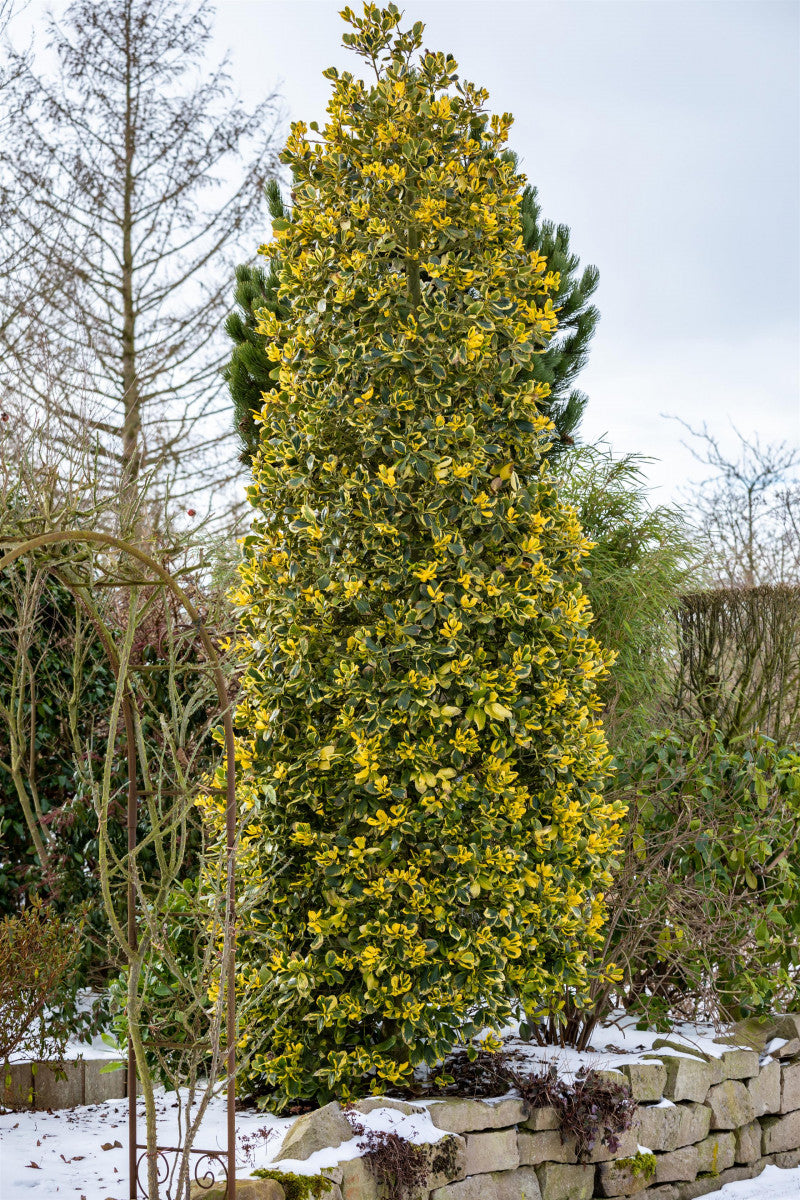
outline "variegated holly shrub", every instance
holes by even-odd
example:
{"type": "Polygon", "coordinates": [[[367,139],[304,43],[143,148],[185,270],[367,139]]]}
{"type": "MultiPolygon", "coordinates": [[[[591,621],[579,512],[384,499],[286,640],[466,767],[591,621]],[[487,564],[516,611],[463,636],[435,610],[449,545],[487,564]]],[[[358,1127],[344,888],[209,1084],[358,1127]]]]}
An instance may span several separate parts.
{"type": "Polygon", "coordinates": [[[620,807],[602,797],[610,760],[597,714],[596,687],[609,662],[591,634],[591,615],[579,581],[587,544],[573,510],[560,502],[543,458],[551,427],[537,406],[547,387],[536,383],[536,359],[556,326],[547,262],[524,249],[519,216],[523,180],[505,147],[511,117],[486,115],[487,93],[460,79],[452,56],[421,51],[422,24],[401,33],[397,8],[367,5],[343,39],[369,66],[370,83],[330,69],[332,92],[325,129],[294,123],[284,156],[293,176],[293,209],[262,253],[279,256],[286,320],[264,310],[261,326],[279,387],[266,393],[250,500],[256,512],[240,573],[241,654],[248,662],[238,709],[239,803],[250,815],[238,868],[243,887],[262,889],[260,917],[239,932],[240,988],[260,994],[260,1018],[242,1031],[242,1047],[255,1051],[241,1082],[280,1109],[296,1098],[326,1099],[385,1089],[522,1012],[537,1016],[587,992],[619,833],[620,807]]]}

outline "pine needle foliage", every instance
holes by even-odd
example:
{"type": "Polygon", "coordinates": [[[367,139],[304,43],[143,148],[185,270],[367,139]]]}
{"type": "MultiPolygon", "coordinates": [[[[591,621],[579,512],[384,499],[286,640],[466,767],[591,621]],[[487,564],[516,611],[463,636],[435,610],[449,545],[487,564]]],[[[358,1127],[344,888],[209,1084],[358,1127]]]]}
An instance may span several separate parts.
{"type": "MultiPolygon", "coordinates": [[[[225,329],[234,346],[223,373],[228,386],[233,406],[233,422],[240,449],[240,461],[249,466],[258,449],[259,429],[255,419],[263,405],[263,392],[276,389],[276,382],[270,377],[275,365],[268,356],[264,336],[257,331],[258,315],[266,308],[284,320],[289,316],[288,306],[277,297],[280,284],[279,261],[273,255],[266,270],[259,265],[243,264],[236,267],[234,297],[236,306],[225,321],[225,329]]],[[[268,207],[272,220],[287,217],[277,182],[272,179],[265,188],[268,207]]]]}
{"type": "Polygon", "coordinates": [[[590,948],[598,942],[623,807],[602,797],[609,758],[597,711],[597,685],[609,663],[590,631],[591,613],[578,579],[588,546],[573,509],[560,502],[545,458],[553,425],[539,408],[547,393],[530,369],[557,327],[550,292],[558,286],[542,256],[525,249],[519,216],[524,183],[505,147],[511,117],[486,114],[487,93],[460,79],[453,57],[421,50],[422,24],[400,32],[398,9],[369,4],[361,18],[345,8],[346,41],[375,74],[371,84],[330,68],[332,95],[323,132],[295,123],[284,156],[295,181],[295,202],[263,253],[280,261],[279,302],[288,304],[286,320],[267,307],[259,319],[278,387],[265,393],[250,497],[256,513],[241,569],[242,653],[248,662],[238,713],[241,805],[252,812],[239,870],[247,885],[264,889],[263,917],[240,934],[240,987],[260,995],[260,1017],[242,1035],[260,1048],[242,1084],[280,1109],[299,1096],[320,1102],[401,1084],[418,1064],[439,1062],[455,1046],[502,1026],[520,1007],[532,1016],[551,1010],[568,988],[581,1000],[590,984],[590,948]]]}

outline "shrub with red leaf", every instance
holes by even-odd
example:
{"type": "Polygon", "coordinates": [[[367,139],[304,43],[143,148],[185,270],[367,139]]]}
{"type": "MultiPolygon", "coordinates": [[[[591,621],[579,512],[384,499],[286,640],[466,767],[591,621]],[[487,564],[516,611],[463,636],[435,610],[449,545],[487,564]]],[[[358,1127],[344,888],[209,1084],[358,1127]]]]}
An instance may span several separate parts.
{"type": "Polygon", "coordinates": [[[59,985],[76,960],[80,948],[81,926],[76,922],[65,923],[45,904],[35,901],[20,913],[5,917],[0,923],[0,1063],[7,1061],[14,1051],[24,1048],[40,1056],[45,1050],[51,1057],[60,1058],[68,1035],[55,1019],[50,1019],[46,1011],[47,1004],[56,994],[59,985]]]}

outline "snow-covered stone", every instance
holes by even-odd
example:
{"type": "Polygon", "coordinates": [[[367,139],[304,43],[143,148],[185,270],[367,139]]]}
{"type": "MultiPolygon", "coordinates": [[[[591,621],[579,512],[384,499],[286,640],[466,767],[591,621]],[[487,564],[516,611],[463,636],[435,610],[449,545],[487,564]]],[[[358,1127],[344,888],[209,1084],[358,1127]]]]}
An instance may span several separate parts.
{"type": "Polygon", "coordinates": [[[655,1184],[694,1180],[698,1172],[698,1151],[696,1145],[688,1145],[672,1151],[656,1155],[656,1173],[654,1179],[655,1184]]]}
{"type": "Polygon", "coordinates": [[[621,1166],[612,1161],[601,1164],[598,1169],[597,1182],[601,1195],[605,1197],[626,1197],[638,1195],[646,1189],[650,1180],[643,1172],[635,1173],[630,1165],[626,1166],[621,1166]]]}
{"type": "Polygon", "coordinates": [[[538,1165],[547,1161],[566,1163],[575,1163],[577,1160],[574,1149],[574,1139],[562,1142],[559,1130],[532,1132],[520,1130],[518,1136],[519,1157],[521,1165],[538,1165]]]}
{"type": "Polygon", "coordinates": [[[789,1040],[794,1039],[800,1039],[800,1014],[786,1014],[781,1016],[776,1016],[773,1020],[774,1026],[772,1036],[789,1040]]]}
{"type": "Polygon", "coordinates": [[[491,1176],[475,1176],[434,1189],[430,1195],[432,1200],[499,1200],[496,1184],[491,1176]]]}
{"type": "Polygon", "coordinates": [[[637,1131],[633,1128],[618,1135],[618,1144],[617,1149],[613,1151],[605,1144],[598,1140],[593,1149],[586,1160],[591,1163],[602,1163],[618,1158],[632,1157],[637,1151],[637,1131]]]}
{"type": "Polygon", "coordinates": [[[338,1103],[333,1101],[321,1108],[300,1116],[287,1131],[280,1148],[279,1159],[307,1160],[314,1153],[329,1148],[335,1148],[354,1137],[353,1130],[338,1103]]]}
{"type": "Polygon", "coordinates": [[[747,1079],[757,1076],[759,1072],[759,1056],[754,1050],[742,1048],[735,1048],[722,1053],[721,1060],[725,1077],[730,1080],[740,1080],[747,1079]]]}
{"type": "Polygon", "coordinates": [[[664,1087],[664,1095],[674,1101],[686,1100],[700,1103],[704,1101],[710,1085],[711,1071],[708,1063],[692,1056],[659,1054],[659,1058],[667,1070],[667,1077],[664,1087]]]}
{"type": "Polygon", "coordinates": [[[379,1200],[379,1186],[377,1178],[364,1159],[355,1158],[340,1164],[342,1172],[342,1180],[339,1186],[341,1191],[343,1200],[379,1200]]]}
{"type": "MultiPolygon", "coordinates": [[[[449,1134],[434,1143],[417,1143],[419,1152],[425,1155],[426,1175],[423,1191],[426,1198],[429,1191],[441,1188],[448,1184],[463,1180],[466,1175],[466,1144],[464,1138],[458,1135],[449,1134]]],[[[362,1157],[354,1157],[340,1162],[342,1200],[376,1200],[383,1195],[374,1173],[362,1157]]],[[[276,1166],[282,1165],[279,1161],[276,1166]]]]}
{"type": "Polygon", "coordinates": [[[792,1059],[800,1055],[800,1038],[793,1038],[788,1041],[784,1039],[776,1039],[776,1044],[770,1052],[773,1057],[782,1061],[792,1059]]]}
{"type": "Polygon", "coordinates": [[[610,1069],[608,1070],[596,1070],[594,1073],[596,1078],[605,1082],[625,1087],[629,1085],[627,1078],[620,1069],[610,1069]]]}
{"type": "Polygon", "coordinates": [[[667,1068],[660,1062],[633,1062],[621,1064],[620,1071],[628,1081],[633,1099],[639,1102],[646,1102],[657,1101],[662,1098],[667,1079],[667,1068]]]}
{"type": "MultiPolygon", "coordinates": [[[[708,1195],[717,1196],[721,1188],[726,1185],[752,1179],[763,1171],[763,1159],[759,1163],[743,1166],[734,1166],[722,1172],[717,1176],[701,1176],[696,1181],[677,1184],[674,1200],[689,1200],[708,1195]]],[[[763,1193],[758,1183],[751,1189],[744,1191],[737,1189],[734,1193],[723,1192],[722,1196],[727,1200],[735,1195],[736,1200],[767,1200],[767,1196],[774,1200],[789,1200],[783,1191],[763,1193]]],[[[660,1200],[656,1195],[648,1193],[647,1200],[660,1200]]]]}
{"type": "Polygon", "coordinates": [[[732,1045],[742,1046],[762,1053],[770,1040],[775,1037],[776,1019],[769,1017],[752,1017],[734,1023],[729,1032],[717,1039],[721,1042],[726,1042],[732,1045]]]}
{"type": "Polygon", "coordinates": [[[378,1109],[389,1109],[409,1115],[425,1114],[427,1111],[425,1107],[391,1097],[373,1096],[358,1101],[352,1106],[355,1110],[367,1116],[378,1109]]]}
{"type": "Polygon", "coordinates": [[[746,1164],[755,1162],[761,1157],[762,1137],[761,1125],[757,1119],[735,1131],[735,1162],[739,1164],[746,1164]]]}
{"type": "Polygon", "coordinates": [[[542,1200],[537,1175],[529,1167],[515,1170],[506,1171],[471,1177],[436,1189],[431,1194],[431,1200],[542,1200]]]}
{"type": "Polygon", "coordinates": [[[800,1147],[800,1110],[795,1110],[785,1115],[764,1117],[761,1122],[762,1130],[762,1151],[763,1155],[794,1150],[800,1147]]]}
{"type": "Polygon", "coordinates": [[[800,1061],[781,1065],[781,1095],[780,1112],[784,1114],[800,1108],[800,1061]]]}
{"type": "Polygon", "coordinates": [[[774,1153],[768,1156],[768,1161],[774,1164],[783,1170],[791,1169],[800,1165],[800,1149],[793,1149],[788,1151],[774,1153]]]}
{"type": "Polygon", "coordinates": [[[710,1173],[716,1175],[734,1165],[736,1158],[736,1138],[734,1132],[716,1132],[697,1144],[698,1164],[698,1173],[710,1173]]]}
{"type": "Polygon", "coordinates": [[[542,1200],[537,1174],[532,1168],[522,1167],[516,1170],[497,1173],[490,1176],[491,1182],[496,1190],[497,1200],[542,1200]]]}
{"type": "MultiPolygon", "coordinates": [[[[258,1179],[236,1178],[236,1200],[285,1200],[286,1193],[279,1181],[272,1179],[258,1179]]],[[[225,1200],[227,1191],[224,1181],[218,1185],[214,1185],[209,1188],[200,1183],[196,1182],[191,1185],[189,1193],[189,1200],[225,1200]]],[[[326,1195],[326,1200],[333,1200],[330,1191],[326,1195]]]]}
{"type": "Polygon", "coordinates": [[[560,1126],[560,1119],[555,1109],[549,1106],[540,1108],[531,1107],[528,1118],[523,1123],[523,1128],[534,1131],[557,1130],[560,1126]]]}
{"type": "Polygon", "coordinates": [[[655,1051],[663,1049],[676,1051],[681,1054],[687,1054],[704,1062],[708,1061],[708,1055],[692,1044],[681,1040],[672,1038],[658,1037],[652,1042],[652,1050],[655,1051]]]}
{"type": "Polygon", "coordinates": [[[709,1108],[703,1105],[688,1102],[666,1106],[656,1105],[643,1107],[638,1110],[638,1121],[635,1132],[640,1142],[655,1151],[662,1152],[673,1151],[685,1145],[698,1142],[707,1137],[710,1129],[711,1113],[709,1108]]]}

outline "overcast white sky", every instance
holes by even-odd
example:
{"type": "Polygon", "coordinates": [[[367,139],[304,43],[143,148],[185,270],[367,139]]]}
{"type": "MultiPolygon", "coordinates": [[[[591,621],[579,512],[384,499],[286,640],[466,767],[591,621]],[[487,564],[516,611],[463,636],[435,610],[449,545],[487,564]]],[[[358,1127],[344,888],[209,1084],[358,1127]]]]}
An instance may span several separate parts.
{"type": "MultiPolygon", "coordinates": [[[[607,433],[615,448],[657,456],[650,473],[663,499],[696,467],[680,444],[681,432],[662,412],[723,428],[731,417],[743,432],[800,441],[800,89],[800,3],[779,0],[407,0],[406,19],[426,21],[425,45],[454,53],[465,76],[489,88],[491,109],[515,114],[512,142],[530,182],[538,186],[545,216],[570,225],[575,252],[601,270],[597,301],[602,315],[590,361],[579,383],[591,398],[583,431],[588,439],[607,433]]],[[[339,43],[344,26],[335,0],[221,0],[218,13],[218,49],[230,47],[237,83],[250,99],[279,80],[291,119],[322,117],[330,87],[320,74],[329,65],[357,67],[359,61],[339,43]]]]}
{"type": "MultiPolygon", "coordinates": [[[[570,225],[574,251],[601,270],[597,302],[602,316],[588,365],[579,382],[591,398],[582,432],[588,441],[605,434],[617,451],[636,451],[659,459],[648,469],[659,499],[669,499],[685,479],[703,474],[682,446],[679,426],[661,416],[669,412],[724,433],[732,419],[741,431],[768,440],[800,440],[800,0],[407,0],[405,20],[426,22],[425,45],[454,53],[465,76],[490,89],[490,108],[515,114],[512,142],[530,182],[538,187],[545,217],[570,225]]],[[[235,86],[251,103],[278,86],[290,119],[321,119],[330,89],[320,72],[333,64],[358,70],[360,61],[342,46],[338,0],[218,0],[217,32],[211,58],[230,50],[235,86]]],[[[32,33],[40,24],[44,0],[31,0],[21,20],[32,33]]],[[[54,0],[55,12],[63,12],[66,0],[54,0]]]]}

